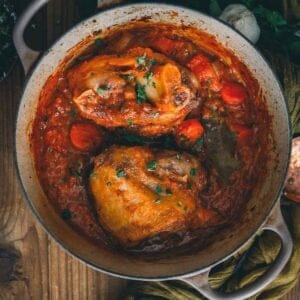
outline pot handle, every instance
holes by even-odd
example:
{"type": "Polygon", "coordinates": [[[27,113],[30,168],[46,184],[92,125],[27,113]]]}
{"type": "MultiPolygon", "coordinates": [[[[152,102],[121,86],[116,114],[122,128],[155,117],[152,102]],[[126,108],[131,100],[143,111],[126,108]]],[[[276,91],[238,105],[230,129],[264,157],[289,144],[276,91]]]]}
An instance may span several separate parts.
{"type": "Polygon", "coordinates": [[[31,19],[41,7],[45,5],[49,0],[33,0],[30,4],[19,17],[13,31],[13,40],[15,47],[24,69],[25,75],[27,74],[33,64],[36,60],[40,54],[40,52],[30,49],[26,44],[24,40],[24,32],[27,26],[31,19]]]}
{"type": "Polygon", "coordinates": [[[237,291],[226,294],[211,289],[209,285],[209,275],[211,268],[203,273],[195,276],[179,279],[192,286],[208,299],[219,300],[226,299],[235,300],[246,299],[259,292],[276,278],[285,266],[291,255],[293,248],[293,242],[289,231],[282,216],[280,206],[280,201],[278,201],[267,221],[262,227],[262,230],[270,230],[278,234],[282,241],[281,249],[276,259],[267,271],[253,283],[246,286],[237,291]]]}

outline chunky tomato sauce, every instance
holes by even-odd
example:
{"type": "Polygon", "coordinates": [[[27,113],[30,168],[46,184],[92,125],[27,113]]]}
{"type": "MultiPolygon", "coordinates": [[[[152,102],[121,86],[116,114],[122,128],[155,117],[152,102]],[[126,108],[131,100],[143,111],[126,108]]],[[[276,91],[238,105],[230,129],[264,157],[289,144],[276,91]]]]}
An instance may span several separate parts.
{"type": "Polygon", "coordinates": [[[212,37],[189,28],[140,23],[124,29],[116,29],[91,43],[82,54],[70,63],[64,65],[49,78],[42,91],[33,127],[32,140],[37,173],[45,193],[63,219],[87,237],[95,241],[100,241],[134,252],[150,252],[185,247],[193,240],[199,247],[207,242],[207,238],[236,220],[245,207],[252,190],[263,175],[263,162],[266,158],[266,146],[263,138],[268,134],[269,116],[259,94],[258,85],[244,65],[231,53],[220,46],[212,37]],[[132,193],[131,185],[143,185],[148,196],[144,214],[157,215],[164,209],[164,218],[174,218],[167,229],[162,226],[158,229],[150,224],[140,224],[138,204],[126,204],[122,192],[132,193]],[[112,220],[121,212],[113,213],[118,209],[125,209],[123,224],[130,224],[119,231],[121,220],[112,220]],[[118,199],[125,205],[119,207],[108,199],[102,189],[107,189],[112,199],[118,199]],[[107,170],[107,176],[116,176],[111,180],[102,183],[103,176],[98,179],[100,170],[107,170]],[[122,160],[129,152],[136,159],[134,167],[122,160]],[[147,175],[148,181],[157,180],[152,185],[139,179],[147,175]],[[132,169],[143,162],[145,170],[132,169]],[[188,196],[189,202],[184,203],[182,193],[188,196]],[[130,228],[132,235],[123,240],[130,228]],[[156,206],[149,202],[152,196],[156,206]],[[111,166],[115,167],[115,173],[110,171],[111,166]],[[148,155],[148,162],[142,155],[148,155]],[[100,181],[93,185],[95,178],[100,181]],[[110,215],[106,219],[106,210],[110,215]]]}

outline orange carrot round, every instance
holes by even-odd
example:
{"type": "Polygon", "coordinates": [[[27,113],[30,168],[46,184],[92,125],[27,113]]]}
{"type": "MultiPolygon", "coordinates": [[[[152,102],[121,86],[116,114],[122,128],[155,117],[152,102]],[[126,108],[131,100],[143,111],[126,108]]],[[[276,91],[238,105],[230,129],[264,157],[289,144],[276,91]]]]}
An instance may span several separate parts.
{"type": "Polygon", "coordinates": [[[178,126],[177,131],[177,136],[183,136],[186,138],[193,144],[201,137],[204,131],[203,127],[200,122],[196,119],[189,119],[184,121],[178,126]]]}
{"type": "Polygon", "coordinates": [[[97,126],[93,124],[89,123],[74,123],[71,128],[70,133],[70,137],[72,145],[76,148],[81,151],[88,152],[94,151],[96,149],[100,146],[103,140],[103,133],[101,129],[97,126]]]}
{"type": "Polygon", "coordinates": [[[245,89],[241,84],[234,82],[225,82],[221,90],[221,95],[223,100],[227,105],[236,106],[241,105],[245,100],[247,96],[247,93],[245,89]]]}

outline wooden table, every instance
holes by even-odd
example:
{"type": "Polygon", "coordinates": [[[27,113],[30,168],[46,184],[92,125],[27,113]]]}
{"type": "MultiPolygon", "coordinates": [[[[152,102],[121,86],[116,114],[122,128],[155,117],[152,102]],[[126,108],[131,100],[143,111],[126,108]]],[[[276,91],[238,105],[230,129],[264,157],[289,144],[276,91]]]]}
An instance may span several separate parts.
{"type": "MultiPolygon", "coordinates": [[[[8,79],[0,84],[0,99],[1,103],[0,116],[0,149],[1,153],[0,170],[0,258],[8,252],[3,252],[3,248],[8,249],[11,255],[6,260],[9,266],[12,260],[18,260],[16,267],[12,272],[13,276],[6,276],[3,269],[0,269],[0,299],[6,300],[13,299],[116,299],[122,297],[122,292],[126,286],[126,281],[118,279],[96,272],[66,253],[51,239],[47,235],[35,219],[24,200],[16,174],[13,153],[13,134],[16,112],[24,83],[24,76],[19,61],[8,79]]],[[[43,45],[49,45],[68,28],[78,20],[78,16],[74,0],[52,0],[48,6],[47,10],[43,10],[37,17],[33,24],[42,24],[37,27],[32,24],[27,34],[35,46],[37,39],[43,45]]],[[[300,298],[300,283],[283,299],[295,300],[300,298]]],[[[16,1],[19,11],[29,1],[16,1]]]]}

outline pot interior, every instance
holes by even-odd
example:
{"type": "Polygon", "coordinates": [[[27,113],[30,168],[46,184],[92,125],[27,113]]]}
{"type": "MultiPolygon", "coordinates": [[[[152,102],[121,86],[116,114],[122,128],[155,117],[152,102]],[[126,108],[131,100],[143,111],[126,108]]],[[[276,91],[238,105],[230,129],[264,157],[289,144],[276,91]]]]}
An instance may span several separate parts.
{"type": "Polygon", "coordinates": [[[279,84],[267,63],[252,45],[235,31],[215,19],[197,12],[184,8],[160,4],[141,4],[121,7],[101,13],[79,24],[61,38],[42,58],[36,67],[28,81],[24,91],[18,113],[16,131],[16,156],[19,174],[28,201],[35,214],[46,230],[56,241],[72,254],[97,269],[111,274],[129,278],[150,279],[170,279],[186,274],[196,273],[224,259],[242,246],[257,231],[268,215],[279,195],[286,171],[289,154],[289,125],[286,104],[279,84]],[[68,52],[71,60],[73,54],[69,50],[86,38],[94,36],[94,32],[101,30],[105,31],[112,26],[118,26],[143,17],[147,17],[148,22],[167,22],[175,24],[191,25],[203,31],[213,34],[218,42],[233,52],[248,68],[260,84],[261,92],[265,97],[268,110],[272,118],[273,138],[270,137],[270,146],[273,150],[266,164],[267,171],[262,181],[256,187],[239,224],[225,229],[214,238],[214,242],[201,251],[192,255],[166,258],[154,261],[130,258],[114,252],[104,247],[95,246],[68,226],[56,213],[43,192],[35,172],[33,156],[30,147],[30,135],[32,123],[38,103],[39,94],[48,77],[52,74],[65,58],[68,52]]]}

